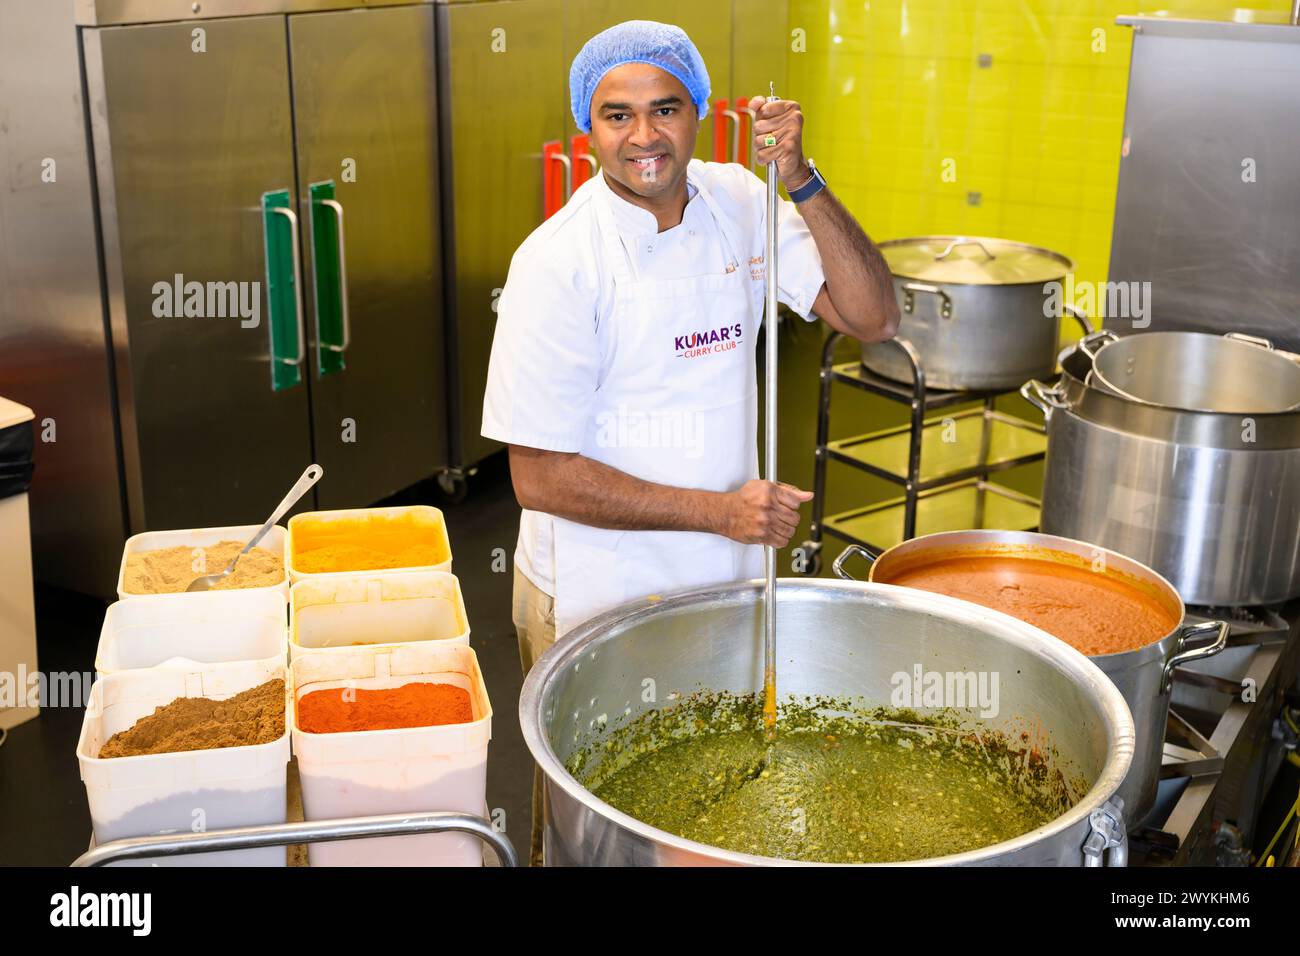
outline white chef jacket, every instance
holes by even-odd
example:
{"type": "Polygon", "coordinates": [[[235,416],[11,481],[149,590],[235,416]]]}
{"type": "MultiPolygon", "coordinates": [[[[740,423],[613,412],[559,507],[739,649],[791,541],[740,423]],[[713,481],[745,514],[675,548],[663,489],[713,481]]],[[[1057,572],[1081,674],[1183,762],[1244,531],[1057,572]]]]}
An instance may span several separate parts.
{"type": "MultiPolygon", "coordinates": [[[[723,271],[726,263],[723,236],[692,184],[681,224],[659,233],[655,214],[616,196],[599,173],[580,187],[565,206],[535,230],[515,252],[498,305],[481,429],[483,436],[506,443],[560,452],[580,452],[588,423],[588,407],[604,379],[605,323],[614,302],[614,279],[604,259],[593,203],[598,189],[612,197],[615,221],[634,274],[639,278],[676,278],[723,271]]],[[[751,263],[761,263],[765,242],[766,184],[744,166],[691,160],[690,177],[701,182],[731,225],[730,234],[745,240],[751,263]]],[[[806,224],[792,202],[781,200],[778,215],[778,299],[806,320],[816,320],[810,309],[825,280],[820,254],[806,224]]],[[[555,595],[554,529],[551,515],[524,509],[514,560],[525,576],[547,594],[555,595]]],[[[750,290],[757,316],[765,309],[765,288],[760,268],[750,290]]]]}

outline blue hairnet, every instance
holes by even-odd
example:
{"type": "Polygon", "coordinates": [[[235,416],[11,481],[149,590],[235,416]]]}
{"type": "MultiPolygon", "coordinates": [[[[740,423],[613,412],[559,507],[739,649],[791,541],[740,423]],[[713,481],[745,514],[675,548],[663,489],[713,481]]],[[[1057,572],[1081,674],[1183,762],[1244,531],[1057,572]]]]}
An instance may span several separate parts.
{"type": "Polygon", "coordinates": [[[611,27],[588,40],[575,58],[570,71],[571,111],[578,128],[584,132],[591,132],[591,101],[599,81],[613,68],[630,63],[643,63],[657,67],[671,74],[685,86],[702,120],[707,114],[711,87],[706,67],[698,51],[686,33],[678,27],[652,21],[632,20],[611,27]]]}

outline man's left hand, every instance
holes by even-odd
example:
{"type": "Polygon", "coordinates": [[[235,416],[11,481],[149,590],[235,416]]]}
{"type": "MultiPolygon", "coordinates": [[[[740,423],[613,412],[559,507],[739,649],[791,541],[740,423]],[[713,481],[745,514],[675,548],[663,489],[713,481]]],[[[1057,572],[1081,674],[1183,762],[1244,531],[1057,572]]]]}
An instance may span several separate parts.
{"type": "Polygon", "coordinates": [[[775,160],[779,178],[787,191],[803,186],[812,176],[803,154],[802,147],[803,115],[798,102],[792,100],[774,99],[758,96],[748,100],[748,106],[756,111],[756,119],[753,125],[754,136],[752,146],[757,163],[765,165],[775,160]],[[769,137],[775,137],[775,145],[768,146],[769,137]]]}

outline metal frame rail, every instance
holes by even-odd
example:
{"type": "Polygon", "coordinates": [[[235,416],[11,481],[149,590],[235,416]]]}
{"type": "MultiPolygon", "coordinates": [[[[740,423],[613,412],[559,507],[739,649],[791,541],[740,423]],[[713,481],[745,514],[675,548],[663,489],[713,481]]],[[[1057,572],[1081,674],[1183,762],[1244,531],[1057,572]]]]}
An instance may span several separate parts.
{"type": "Polygon", "coordinates": [[[391,814],[233,828],[194,833],[132,838],[112,841],[93,848],[72,863],[72,867],[99,867],[115,861],[309,843],[447,832],[460,832],[474,835],[493,848],[503,866],[514,867],[519,864],[512,843],[504,834],[496,831],[488,820],[473,814],[453,812],[426,812],[411,814],[391,814]]]}

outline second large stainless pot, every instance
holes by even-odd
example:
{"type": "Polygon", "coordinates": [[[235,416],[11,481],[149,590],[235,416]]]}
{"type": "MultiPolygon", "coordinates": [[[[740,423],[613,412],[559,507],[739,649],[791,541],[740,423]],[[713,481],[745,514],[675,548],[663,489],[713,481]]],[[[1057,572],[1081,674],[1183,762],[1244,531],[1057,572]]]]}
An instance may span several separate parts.
{"type": "MultiPolygon", "coordinates": [[[[974,728],[1028,735],[1029,745],[1048,755],[1066,780],[1079,780],[1075,804],[1055,820],[1020,837],[978,850],[916,863],[954,865],[1101,865],[1103,846],[1113,845],[1111,863],[1123,862],[1122,823],[1111,800],[1133,758],[1133,723],[1121,694],[1086,657],[1028,624],[969,603],[906,588],[823,580],[783,579],[778,582],[778,689],[781,695],[847,697],[873,704],[889,704],[899,674],[911,674],[916,666],[939,672],[987,672],[1000,674],[997,716],[972,719],[974,728]]],[[[524,739],[545,778],[545,854],[547,865],[754,865],[787,862],[706,846],[648,826],[598,799],[565,768],[572,755],[619,725],[649,711],[675,706],[681,695],[703,689],[753,694],[763,682],[762,582],[741,582],[627,604],[582,624],[545,653],[527,675],[519,702],[524,739]]]]}
{"type": "MultiPolygon", "coordinates": [[[[1053,307],[1045,284],[1063,279],[1074,267],[1069,258],[1049,250],[1003,239],[960,236],[931,236],[882,242],[879,247],[893,274],[893,283],[902,314],[898,338],[907,341],[920,359],[927,386],[944,389],[1003,390],[1017,387],[1027,379],[1050,376],[1055,366],[1061,313],[1069,314],[1089,332],[1088,320],[1070,306],[1053,307]]],[[[870,370],[896,381],[911,382],[915,373],[908,353],[889,342],[862,345],[862,363],[870,370]]]]}
{"type": "Polygon", "coordinates": [[[1135,750],[1133,763],[1118,794],[1124,798],[1125,814],[1130,829],[1140,824],[1155,802],[1175,666],[1217,655],[1225,645],[1228,624],[1218,621],[1192,625],[1184,624],[1184,605],[1170,583],[1152,570],[1120,554],[1079,541],[1046,534],[995,530],[974,530],[930,534],[904,542],[876,556],[860,546],[852,545],[835,561],[834,570],[845,578],[844,558],[856,552],[872,561],[869,580],[888,583],[894,574],[928,562],[960,557],[991,556],[1065,562],[1113,576],[1122,583],[1137,583],[1160,602],[1178,624],[1157,641],[1132,650],[1089,656],[1125,697],[1135,724],[1135,750]]]}
{"type": "Polygon", "coordinates": [[[1176,331],[1158,331],[1120,337],[1105,329],[1084,337],[1077,346],[1093,359],[1087,383],[1135,402],[1191,412],[1217,412],[1240,415],[1281,412],[1300,408],[1300,366],[1273,348],[1269,341],[1236,333],[1221,335],[1176,331]]]}
{"type": "Polygon", "coordinates": [[[1090,542],[1131,557],[1166,577],[1188,604],[1228,606],[1278,603],[1300,594],[1300,412],[1247,415],[1177,410],[1134,402],[1085,384],[1092,363],[1086,354],[1071,348],[1062,355],[1063,379],[1053,388],[1036,381],[1026,383],[1021,393],[1044,413],[1048,438],[1040,526],[1044,532],[1090,542]]]}

